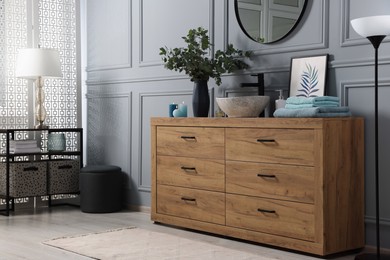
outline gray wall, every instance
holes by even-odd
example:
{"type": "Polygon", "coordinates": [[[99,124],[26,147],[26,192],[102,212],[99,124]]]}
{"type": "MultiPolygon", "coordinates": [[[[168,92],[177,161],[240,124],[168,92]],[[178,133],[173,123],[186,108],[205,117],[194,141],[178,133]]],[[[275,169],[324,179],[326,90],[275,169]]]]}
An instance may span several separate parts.
{"type": "MultiPolygon", "coordinates": [[[[345,0],[336,1],[320,0],[310,0],[301,23],[289,37],[275,44],[264,45],[251,41],[241,32],[235,17],[233,0],[86,0],[87,66],[86,98],[87,108],[87,163],[106,163],[121,166],[127,177],[125,184],[127,204],[149,207],[150,203],[150,117],[167,116],[169,103],[184,101],[190,105],[192,85],[187,76],[164,69],[158,54],[159,46],[181,46],[181,37],[191,28],[202,26],[208,29],[217,49],[223,49],[229,42],[239,48],[254,51],[255,55],[250,69],[244,73],[224,76],[222,86],[217,87],[213,81],[208,82],[212,98],[229,94],[253,91],[239,88],[239,83],[255,81],[249,74],[265,72],[266,94],[277,97],[276,88],[288,89],[290,57],[329,54],[328,94],[340,96],[343,105],[349,106],[355,116],[365,116],[365,151],[367,244],[375,244],[374,235],[374,146],[373,49],[367,40],[358,36],[350,26],[350,19],[364,16],[389,13],[390,8],[382,6],[387,1],[345,0]]],[[[389,37],[380,47],[380,132],[380,151],[381,215],[382,245],[390,248],[390,203],[386,198],[390,198],[390,172],[390,162],[387,158],[390,153],[389,123],[390,115],[390,76],[390,50],[389,37]]]]}

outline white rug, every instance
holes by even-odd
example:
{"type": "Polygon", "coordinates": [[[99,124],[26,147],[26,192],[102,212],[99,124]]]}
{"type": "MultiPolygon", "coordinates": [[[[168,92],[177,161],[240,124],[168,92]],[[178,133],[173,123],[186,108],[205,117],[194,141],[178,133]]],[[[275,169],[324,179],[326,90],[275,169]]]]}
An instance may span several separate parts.
{"type": "Polygon", "coordinates": [[[178,236],[131,227],[120,229],[107,231],[99,233],[88,234],[69,237],[63,237],[43,242],[44,244],[96,259],[119,259],[166,260],[204,260],[209,259],[215,260],[219,259],[228,260],[265,260],[274,259],[253,254],[207,243],[180,237],[178,236]]]}

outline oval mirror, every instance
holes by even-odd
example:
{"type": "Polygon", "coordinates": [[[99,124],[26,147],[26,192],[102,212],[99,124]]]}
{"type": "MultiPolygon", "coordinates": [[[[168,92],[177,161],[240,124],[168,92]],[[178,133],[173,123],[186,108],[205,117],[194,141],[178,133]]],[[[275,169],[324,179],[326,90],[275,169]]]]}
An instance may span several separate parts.
{"type": "Polygon", "coordinates": [[[248,37],[257,42],[264,43],[270,43],[278,41],[285,37],[296,27],[304,12],[308,0],[235,0],[235,11],[238,22],[241,28],[248,37]]]}

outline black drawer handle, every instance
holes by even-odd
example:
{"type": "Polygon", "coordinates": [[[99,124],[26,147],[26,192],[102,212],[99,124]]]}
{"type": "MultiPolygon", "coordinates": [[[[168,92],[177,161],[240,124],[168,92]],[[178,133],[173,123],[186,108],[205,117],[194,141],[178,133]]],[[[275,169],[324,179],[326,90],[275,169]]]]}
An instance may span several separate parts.
{"type": "Polygon", "coordinates": [[[194,198],[185,197],[181,197],[181,200],[186,201],[192,202],[196,202],[196,199],[194,198]]]}
{"type": "Polygon", "coordinates": [[[257,174],[258,177],[265,178],[276,178],[276,175],[270,174],[257,174]]]}
{"type": "Polygon", "coordinates": [[[181,140],[182,139],[189,141],[196,141],[196,137],[194,136],[181,136],[181,140]]]}
{"type": "Polygon", "coordinates": [[[61,165],[57,167],[59,168],[57,169],[70,169],[74,167],[71,165],[61,165]]]}
{"type": "Polygon", "coordinates": [[[190,167],[182,166],[181,169],[186,172],[195,172],[196,174],[197,171],[195,167],[190,167]]]}
{"type": "Polygon", "coordinates": [[[27,167],[22,170],[24,171],[37,171],[38,169],[38,167],[32,166],[31,167],[27,167]]]}
{"type": "Polygon", "coordinates": [[[259,208],[257,211],[263,213],[276,214],[276,211],[274,210],[268,210],[259,208]]]}
{"type": "Polygon", "coordinates": [[[262,143],[274,143],[277,141],[274,139],[257,139],[257,142],[262,143]]]}

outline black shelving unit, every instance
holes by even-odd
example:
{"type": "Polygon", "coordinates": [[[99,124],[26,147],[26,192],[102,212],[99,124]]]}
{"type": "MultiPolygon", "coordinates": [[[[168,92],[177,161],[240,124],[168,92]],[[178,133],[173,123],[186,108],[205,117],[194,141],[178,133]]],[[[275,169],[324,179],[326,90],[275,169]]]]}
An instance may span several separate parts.
{"type": "MultiPolygon", "coordinates": [[[[7,216],[9,216],[9,212],[14,209],[14,201],[15,197],[10,196],[10,166],[11,162],[15,162],[15,158],[20,157],[29,157],[29,161],[44,161],[55,160],[59,156],[63,157],[66,156],[79,156],[80,166],[81,168],[83,165],[83,128],[54,128],[52,129],[0,129],[0,134],[6,135],[5,142],[6,142],[5,153],[0,151],[0,158],[5,158],[5,162],[3,159],[0,163],[6,163],[6,188],[5,195],[0,194],[0,198],[5,199],[6,203],[5,209],[0,210],[0,214],[7,216]],[[67,133],[71,132],[73,133],[77,133],[78,137],[78,147],[75,147],[76,151],[48,151],[41,148],[41,152],[35,153],[11,153],[10,148],[10,141],[15,139],[15,134],[19,132],[32,132],[40,134],[40,137],[42,137],[42,133],[46,132],[47,134],[54,133],[67,133]]],[[[54,195],[49,193],[41,196],[48,196],[49,200],[47,205],[51,206],[51,195],[54,195]]],[[[46,178],[46,185],[48,182],[48,178],[46,178]]]]}

